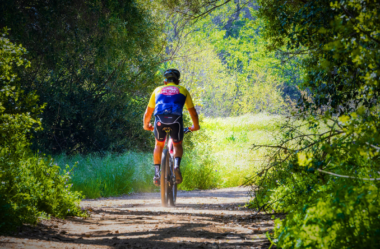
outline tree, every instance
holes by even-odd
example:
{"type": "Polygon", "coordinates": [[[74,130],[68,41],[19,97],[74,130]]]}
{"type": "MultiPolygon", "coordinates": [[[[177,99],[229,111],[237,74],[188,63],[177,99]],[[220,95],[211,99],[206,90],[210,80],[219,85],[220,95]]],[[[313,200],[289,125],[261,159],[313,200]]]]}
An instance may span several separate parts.
{"type": "Polygon", "coordinates": [[[124,1],[56,1],[3,1],[0,16],[0,27],[10,27],[10,40],[23,44],[28,50],[28,58],[34,66],[28,70],[23,70],[18,73],[23,83],[22,88],[27,92],[36,91],[39,96],[39,103],[48,103],[41,117],[43,130],[34,133],[33,148],[52,153],[85,153],[108,150],[121,151],[132,147],[144,149],[150,146],[144,140],[147,133],[141,132],[141,113],[148,95],[155,85],[163,42],[159,27],[149,13],[132,0],[124,1]]]}
{"type": "Polygon", "coordinates": [[[35,223],[41,214],[49,214],[62,218],[68,215],[84,215],[80,209],[79,204],[81,195],[77,192],[70,192],[69,182],[70,178],[68,174],[60,175],[60,168],[51,161],[35,154],[30,151],[30,131],[40,129],[40,122],[36,117],[41,113],[43,106],[38,105],[38,97],[35,92],[25,92],[22,88],[22,83],[16,72],[16,68],[24,69],[30,66],[30,62],[25,59],[26,50],[20,45],[15,45],[6,37],[7,30],[0,33],[0,140],[0,232],[10,232],[25,223],[35,223]]]}
{"type": "Polygon", "coordinates": [[[299,101],[292,118],[282,125],[282,133],[277,143],[269,145],[256,145],[256,148],[267,148],[269,161],[250,182],[258,186],[253,206],[261,210],[274,210],[288,212],[287,217],[281,221],[277,220],[275,230],[276,244],[282,248],[378,248],[380,244],[379,196],[380,191],[379,150],[379,116],[378,95],[379,45],[378,41],[379,27],[378,3],[371,1],[342,1],[338,2],[322,1],[259,1],[260,6],[259,13],[265,22],[264,31],[265,36],[270,42],[268,49],[275,50],[284,45],[290,50],[303,51],[309,55],[302,61],[307,75],[302,85],[306,90],[299,101]]]}
{"type": "Polygon", "coordinates": [[[290,58],[276,51],[265,51],[266,42],[261,33],[263,24],[261,19],[257,19],[256,12],[256,6],[248,1],[213,1],[218,8],[206,7],[211,1],[204,1],[204,6],[201,1],[184,2],[180,1],[176,4],[168,2],[166,4],[172,12],[175,23],[168,27],[174,27],[175,32],[167,34],[175,36],[169,44],[171,50],[177,53],[170,61],[170,67],[179,67],[183,72],[183,83],[191,89],[200,104],[202,113],[208,116],[229,116],[260,112],[283,113],[287,111],[286,99],[290,97],[294,100],[298,97],[296,87],[302,79],[303,72],[298,67],[299,58],[290,58]],[[199,5],[199,9],[195,13],[189,5],[194,4],[199,5]],[[177,13],[187,12],[185,16],[177,13]]]}
{"type": "Polygon", "coordinates": [[[380,41],[378,33],[380,29],[378,10],[380,6],[376,1],[346,1],[334,2],[325,0],[323,1],[293,1],[289,4],[285,1],[259,1],[260,6],[259,15],[266,20],[264,28],[264,35],[270,42],[269,49],[277,49],[285,44],[289,50],[301,50],[310,55],[304,62],[304,66],[307,72],[307,77],[304,82],[304,88],[308,88],[312,91],[315,105],[318,108],[325,105],[329,105],[336,111],[351,111],[361,105],[371,107],[377,104],[379,89],[379,62],[377,58],[380,41]]]}

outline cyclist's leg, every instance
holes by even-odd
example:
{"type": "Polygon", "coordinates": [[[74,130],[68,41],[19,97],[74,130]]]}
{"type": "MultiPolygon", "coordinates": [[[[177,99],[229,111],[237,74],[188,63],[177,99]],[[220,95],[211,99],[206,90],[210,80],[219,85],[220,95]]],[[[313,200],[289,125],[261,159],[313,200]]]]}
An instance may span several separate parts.
{"type": "Polygon", "coordinates": [[[173,142],[174,148],[174,157],[177,158],[182,158],[183,153],[183,149],[182,142],[183,141],[176,143],[173,142]]]}
{"type": "Polygon", "coordinates": [[[156,138],[155,146],[153,154],[153,158],[155,169],[155,175],[153,178],[153,183],[157,186],[161,185],[160,184],[160,173],[159,175],[160,170],[161,158],[163,149],[165,144],[166,134],[166,132],[162,130],[163,126],[156,118],[154,128],[155,140],[156,138]]]}
{"type": "Polygon", "coordinates": [[[156,139],[154,151],[154,155],[153,160],[154,158],[154,164],[156,165],[161,163],[161,158],[165,143],[165,139],[164,141],[159,141],[156,139]]]}
{"type": "Polygon", "coordinates": [[[171,136],[173,140],[175,163],[174,167],[174,171],[176,176],[176,180],[177,184],[181,183],[182,181],[182,177],[180,169],[181,157],[182,159],[183,151],[182,142],[184,134],[183,131],[183,121],[182,117],[180,117],[175,124],[172,125],[171,136]]]}

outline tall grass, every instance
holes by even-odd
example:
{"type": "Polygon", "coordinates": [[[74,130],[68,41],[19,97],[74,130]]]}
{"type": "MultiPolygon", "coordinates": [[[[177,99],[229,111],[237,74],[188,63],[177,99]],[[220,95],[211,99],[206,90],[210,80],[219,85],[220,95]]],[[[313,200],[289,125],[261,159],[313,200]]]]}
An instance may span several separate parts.
{"type": "Polygon", "coordinates": [[[269,144],[275,140],[278,129],[284,117],[279,115],[259,114],[254,115],[248,114],[239,117],[219,118],[205,118],[202,122],[200,131],[192,133],[187,139],[191,140],[193,147],[191,151],[186,151],[183,160],[183,168],[184,182],[180,185],[180,189],[190,190],[195,188],[199,189],[232,187],[241,185],[245,182],[246,178],[252,175],[255,169],[261,165],[265,161],[264,150],[258,150],[252,151],[252,144],[269,144]]]}
{"type": "MultiPolygon", "coordinates": [[[[185,151],[181,166],[184,182],[179,185],[179,189],[186,190],[199,189],[220,188],[238,186],[244,183],[245,179],[251,175],[257,167],[261,165],[265,159],[263,150],[251,151],[252,144],[267,144],[274,140],[276,132],[283,117],[279,116],[262,114],[225,118],[204,118],[201,123],[201,130],[185,136],[184,141],[185,151]]],[[[81,191],[88,198],[114,196],[136,192],[158,191],[160,189],[153,185],[152,180],[154,172],[152,165],[152,152],[146,153],[129,152],[121,155],[108,154],[103,157],[96,155],[82,156],[78,155],[73,157],[59,156],[55,158],[58,165],[73,165],[77,162],[72,179],[73,189],[81,191]]]]}
{"type": "Polygon", "coordinates": [[[58,165],[63,165],[68,164],[70,167],[76,164],[72,178],[73,190],[81,191],[87,198],[93,198],[113,196],[128,194],[132,192],[151,191],[155,189],[152,183],[152,176],[154,172],[152,165],[152,155],[147,153],[128,152],[121,155],[116,155],[108,154],[103,157],[94,154],[86,156],[77,155],[72,157],[68,157],[62,155],[54,158],[58,165]]]}

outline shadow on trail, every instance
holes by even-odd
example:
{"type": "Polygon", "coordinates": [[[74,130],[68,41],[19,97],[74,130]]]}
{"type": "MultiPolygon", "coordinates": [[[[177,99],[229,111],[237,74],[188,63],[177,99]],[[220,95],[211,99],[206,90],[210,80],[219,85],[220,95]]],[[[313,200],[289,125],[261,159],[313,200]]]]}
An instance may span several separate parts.
{"type": "MultiPolygon", "coordinates": [[[[15,237],[51,241],[55,241],[63,243],[74,243],[79,245],[104,246],[109,246],[117,248],[224,248],[267,248],[271,245],[265,239],[253,241],[245,239],[250,233],[233,233],[234,229],[225,226],[226,223],[236,220],[252,223],[256,220],[271,220],[270,215],[258,214],[260,215],[252,215],[248,214],[237,217],[233,215],[227,215],[222,218],[214,214],[200,213],[195,214],[197,222],[190,222],[190,213],[182,212],[179,220],[175,223],[170,223],[171,216],[177,216],[171,212],[164,212],[134,211],[121,211],[105,209],[100,209],[93,212],[94,216],[104,215],[114,222],[124,226],[135,226],[138,228],[139,224],[149,225],[150,221],[156,221],[151,224],[152,229],[141,231],[125,232],[121,233],[104,229],[102,224],[97,223],[98,229],[93,231],[81,234],[75,233],[68,233],[62,234],[55,230],[48,230],[47,226],[40,224],[35,227],[27,226],[23,226],[23,234],[15,237]],[[222,226],[215,231],[208,231],[206,227],[210,226],[210,222],[219,222],[213,226],[222,226]],[[216,241],[214,243],[206,242],[191,242],[192,239],[200,239],[216,241]],[[171,224],[170,227],[161,228],[156,226],[171,224]],[[218,244],[218,240],[224,241],[218,244]]],[[[67,220],[74,223],[90,224],[95,225],[89,221],[94,221],[97,217],[86,220],[71,218],[67,220]]],[[[266,232],[256,231],[255,234],[260,235],[266,232]]]]}

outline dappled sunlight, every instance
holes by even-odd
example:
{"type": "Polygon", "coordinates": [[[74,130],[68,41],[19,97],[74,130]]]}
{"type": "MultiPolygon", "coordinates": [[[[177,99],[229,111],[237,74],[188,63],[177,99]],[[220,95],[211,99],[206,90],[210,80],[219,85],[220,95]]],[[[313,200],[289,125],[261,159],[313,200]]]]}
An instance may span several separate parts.
{"type": "Polygon", "coordinates": [[[150,248],[154,247],[161,248],[197,248],[201,247],[210,248],[224,248],[221,246],[240,246],[240,248],[263,247],[268,247],[269,244],[264,234],[273,229],[273,222],[272,215],[263,213],[257,214],[243,207],[248,198],[247,188],[231,188],[215,190],[180,192],[178,196],[178,205],[173,208],[163,208],[160,204],[159,193],[145,193],[126,196],[83,201],[81,206],[90,212],[90,218],[69,217],[65,220],[52,219],[43,221],[36,227],[24,227],[22,232],[14,237],[2,237],[0,241],[8,246],[14,243],[20,243],[28,241],[30,245],[42,246],[46,248],[53,246],[85,247],[90,246],[124,246],[128,248],[150,248]]]}

